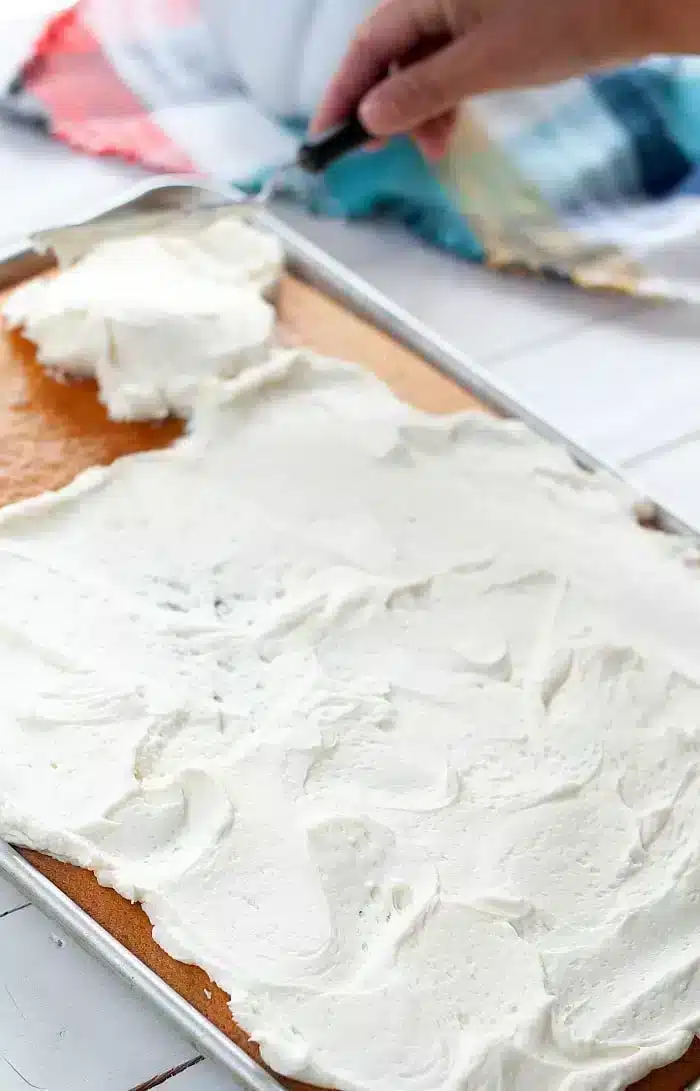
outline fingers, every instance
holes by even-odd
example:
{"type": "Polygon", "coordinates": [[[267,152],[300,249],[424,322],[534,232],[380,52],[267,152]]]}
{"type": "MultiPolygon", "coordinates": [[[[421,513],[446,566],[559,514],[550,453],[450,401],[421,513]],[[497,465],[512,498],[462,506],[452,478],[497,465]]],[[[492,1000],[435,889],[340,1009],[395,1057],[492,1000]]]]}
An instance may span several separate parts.
{"type": "Polygon", "coordinates": [[[312,124],[316,132],[346,119],[356,108],[367,130],[381,140],[400,133],[412,133],[425,154],[433,159],[444,153],[454,124],[454,110],[464,98],[492,91],[529,87],[580,75],[608,65],[624,63],[660,49],[658,24],[652,16],[670,0],[515,0],[476,3],[467,0],[385,0],[358,33],[312,124]]]}
{"type": "Polygon", "coordinates": [[[385,0],[359,29],[337,73],[324,97],[311,126],[312,133],[318,133],[346,119],[356,108],[368,91],[384,79],[391,66],[420,45],[425,36],[435,37],[444,32],[444,13],[440,0],[385,0]]]}
{"type": "Polygon", "coordinates": [[[443,157],[447,151],[457,118],[457,112],[455,108],[425,122],[411,134],[413,138],[425,157],[429,160],[437,161],[443,157]]]}
{"type": "Polygon", "coordinates": [[[415,63],[385,78],[365,94],[360,104],[359,115],[366,128],[378,136],[384,137],[417,130],[427,122],[452,110],[463,96],[462,89],[467,77],[464,61],[467,52],[466,39],[459,39],[426,59],[415,63]]]}
{"type": "MultiPolygon", "coordinates": [[[[545,0],[514,1],[497,8],[481,23],[432,55],[386,77],[365,94],[359,109],[361,120],[368,129],[381,138],[407,132],[421,132],[424,125],[432,119],[448,114],[466,97],[492,91],[527,87],[562,79],[640,55],[610,18],[618,5],[612,0],[577,0],[553,5],[545,0]]],[[[633,0],[619,0],[628,5],[633,0]]]]}

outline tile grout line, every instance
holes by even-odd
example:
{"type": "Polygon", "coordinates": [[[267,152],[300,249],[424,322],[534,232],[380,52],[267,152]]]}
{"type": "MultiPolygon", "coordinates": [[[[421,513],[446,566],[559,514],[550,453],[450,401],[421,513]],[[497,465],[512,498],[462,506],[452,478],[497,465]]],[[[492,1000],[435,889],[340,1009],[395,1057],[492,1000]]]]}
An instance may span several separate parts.
{"type": "Polygon", "coordinates": [[[500,365],[515,362],[522,356],[528,357],[536,350],[563,344],[572,339],[579,333],[600,324],[599,320],[595,319],[582,325],[566,331],[562,331],[558,334],[544,335],[522,343],[516,348],[487,353],[468,353],[472,360],[477,366],[487,369],[493,368],[496,375],[500,365]]]}
{"type": "Polygon", "coordinates": [[[10,916],[24,909],[31,907],[32,902],[26,902],[7,910],[0,913],[0,920],[10,916]]]}
{"type": "Polygon", "coordinates": [[[157,1088],[162,1086],[171,1079],[194,1067],[204,1060],[203,1055],[197,1055],[189,1060],[154,1077],[131,1088],[130,1091],[153,1091],[157,1088]]]}
{"type": "Polygon", "coordinates": [[[592,316],[585,320],[579,325],[572,325],[555,333],[539,336],[521,343],[517,347],[478,355],[471,353],[475,363],[480,366],[489,367],[517,361],[519,357],[529,355],[535,350],[563,344],[594,328],[614,324],[621,316],[625,318],[643,312],[643,307],[638,300],[631,300],[629,309],[624,307],[618,314],[607,316],[592,316]]]}
{"type": "Polygon", "coordinates": [[[649,460],[669,454],[694,442],[700,440],[700,429],[696,429],[683,435],[673,440],[669,440],[637,455],[633,456],[622,463],[623,467],[633,469],[649,460]]]}

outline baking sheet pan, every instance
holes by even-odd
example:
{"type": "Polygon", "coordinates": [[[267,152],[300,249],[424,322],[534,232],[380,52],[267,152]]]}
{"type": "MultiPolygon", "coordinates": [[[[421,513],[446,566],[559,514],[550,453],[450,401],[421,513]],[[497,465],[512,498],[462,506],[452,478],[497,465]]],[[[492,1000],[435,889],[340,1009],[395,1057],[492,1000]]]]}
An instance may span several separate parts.
{"type": "MultiPolygon", "coordinates": [[[[494,377],[401,308],[270,213],[266,211],[255,216],[261,226],[277,235],[283,244],[290,271],[383,330],[437,368],[499,415],[521,419],[540,435],[565,447],[582,466],[624,480],[618,472],[572,442],[542,419],[494,377]]],[[[267,1072],[53,884],[16,851],[0,842],[0,873],[16,885],[35,904],[57,921],[74,939],[136,987],[206,1055],[224,1065],[249,1091],[281,1091],[281,1084],[267,1072]]],[[[6,287],[48,267],[47,259],[28,248],[0,254],[0,287],[6,287]]],[[[655,504],[661,526],[690,537],[700,544],[700,536],[669,511],[655,504]]]]}

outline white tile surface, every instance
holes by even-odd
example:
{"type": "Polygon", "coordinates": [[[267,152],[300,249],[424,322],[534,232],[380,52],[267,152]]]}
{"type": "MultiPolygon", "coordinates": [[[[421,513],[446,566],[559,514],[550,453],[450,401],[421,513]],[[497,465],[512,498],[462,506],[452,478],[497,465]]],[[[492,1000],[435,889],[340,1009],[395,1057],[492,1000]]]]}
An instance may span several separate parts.
{"type": "Polygon", "coordinates": [[[243,1091],[243,1086],[225,1070],[212,1062],[204,1060],[193,1067],[167,1081],[165,1085],[165,1091],[243,1091]]]}
{"type": "Polygon", "coordinates": [[[162,1021],[128,986],[81,949],[32,906],[0,919],[0,1088],[4,1091],[27,1091],[27,1086],[54,1091],[124,1091],[192,1057],[197,1051],[162,1021]]]}
{"type": "Polygon", "coordinates": [[[678,446],[672,450],[646,460],[629,471],[629,475],[651,496],[700,532],[700,436],[678,446]]]}
{"type": "Polygon", "coordinates": [[[505,380],[520,398],[558,428],[600,456],[622,463],[700,428],[700,308],[648,306],[643,311],[600,323],[563,341],[515,355],[493,368],[497,376],[505,380]]]}
{"type": "Polygon", "coordinates": [[[280,208],[282,218],[389,297],[479,364],[492,362],[532,346],[557,340],[602,318],[628,313],[638,305],[629,300],[610,296],[586,294],[567,286],[497,272],[468,264],[419,242],[404,227],[387,223],[345,223],[341,221],[317,219],[296,208],[280,208]]]}
{"type": "Polygon", "coordinates": [[[21,905],[26,904],[27,899],[22,896],[15,888],[0,876],[0,917],[4,914],[12,911],[21,905]]]}

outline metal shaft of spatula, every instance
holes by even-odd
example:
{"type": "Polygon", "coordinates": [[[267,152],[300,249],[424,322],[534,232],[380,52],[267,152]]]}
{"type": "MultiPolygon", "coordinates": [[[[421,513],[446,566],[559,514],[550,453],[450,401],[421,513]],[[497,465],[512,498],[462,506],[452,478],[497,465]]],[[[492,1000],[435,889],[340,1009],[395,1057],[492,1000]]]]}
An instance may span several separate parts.
{"type": "Polygon", "coordinates": [[[274,170],[256,197],[257,203],[265,204],[277,191],[288,171],[297,169],[311,175],[319,175],[343,156],[366,145],[372,138],[360,121],[358,117],[354,117],[316,136],[309,137],[299,146],[295,160],[274,170]]]}

